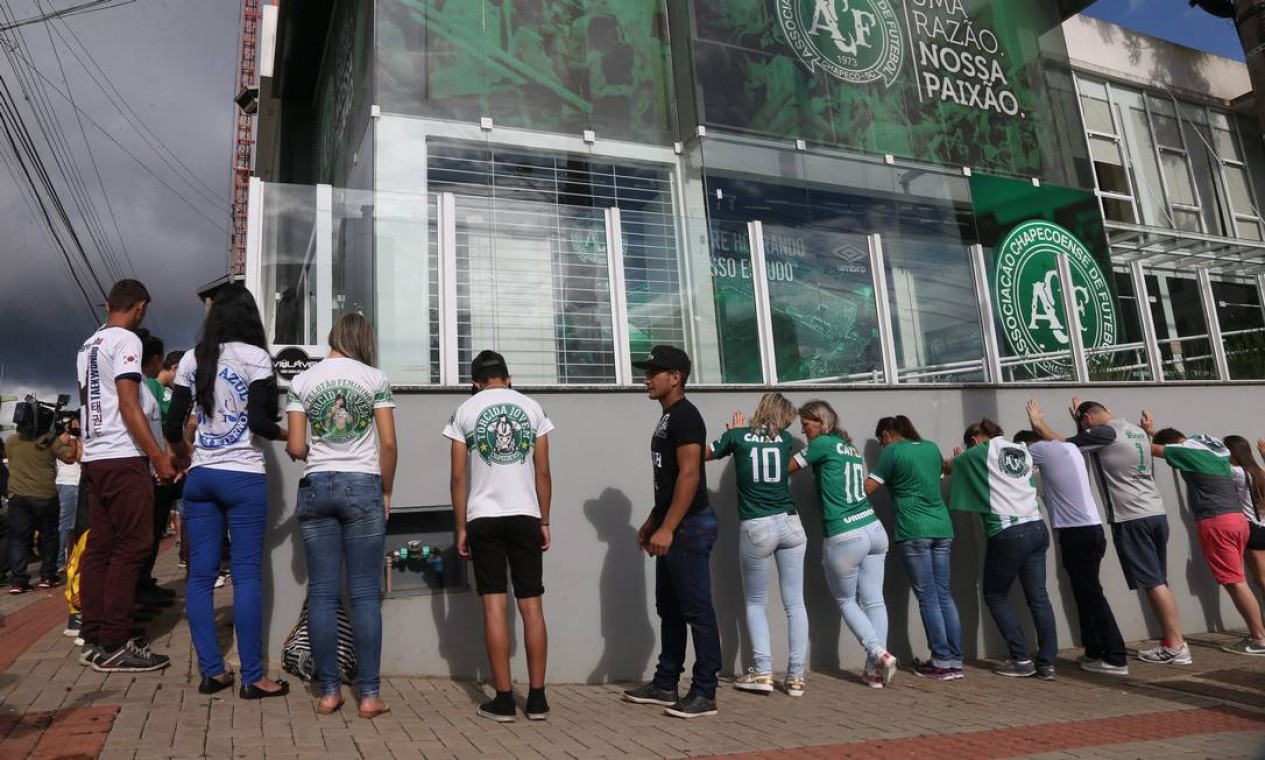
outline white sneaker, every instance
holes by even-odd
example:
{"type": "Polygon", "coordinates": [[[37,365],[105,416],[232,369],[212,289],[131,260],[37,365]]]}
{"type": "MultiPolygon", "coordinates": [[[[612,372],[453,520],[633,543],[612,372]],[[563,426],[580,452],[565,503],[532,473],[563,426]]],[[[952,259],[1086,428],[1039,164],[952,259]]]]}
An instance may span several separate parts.
{"type": "Polygon", "coordinates": [[[1193,660],[1187,643],[1183,642],[1182,646],[1178,649],[1172,649],[1162,644],[1149,649],[1141,650],[1137,653],[1138,659],[1146,662],[1184,666],[1193,665],[1193,660]]]}
{"type": "Polygon", "coordinates": [[[875,673],[881,677],[883,686],[889,685],[897,672],[898,666],[897,660],[890,652],[884,651],[880,657],[875,662],[875,673]]]}
{"type": "Polygon", "coordinates": [[[220,573],[214,583],[214,588],[217,589],[221,588],[225,585],[228,578],[228,573],[220,573]]]}
{"type": "Polygon", "coordinates": [[[759,673],[753,668],[749,668],[747,673],[735,680],[734,685],[735,689],[752,692],[763,693],[772,693],[774,690],[774,682],[772,672],[759,673]]]}
{"type": "Polygon", "coordinates": [[[1085,671],[1093,673],[1121,676],[1129,676],[1129,670],[1127,665],[1119,666],[1109,664],[1102,660],[1085,658],[1080,663],[1080,668],[1085,671]]]}

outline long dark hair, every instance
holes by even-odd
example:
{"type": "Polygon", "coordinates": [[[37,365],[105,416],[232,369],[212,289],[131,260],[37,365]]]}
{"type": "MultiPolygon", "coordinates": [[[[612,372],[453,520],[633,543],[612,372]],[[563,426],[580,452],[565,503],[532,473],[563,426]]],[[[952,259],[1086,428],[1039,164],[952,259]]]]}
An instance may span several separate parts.
{"type": "Polygon", "coordinates": [[[922,441],[921,437],[911,421],[904,415],[898,415],[894,417],[884,417],[879,420],[876,426],[875,437],[880,438],[884,432],[893,432],[904,439],[912,441],[922,441]]]}
{"type": "Polygon", "coordinates": [[[1242,467],[1248,477],[1253,502],[1259,520],[1265,505],[1265,469],[1255,462],[1250,445],[1246,438],[1238,435],[1228,435],[1222,440],[1230,452],[1230,459],[1232,464],[1242,467]]]}
{"type": "MultiPolygon", "coordinates": [[[[266,335],[258,307],[252,294],[240,283],[230,283],[221,288],[214,298],[205,318],[198,343],[194,349],[197,368],[195,380],[198,407],[209,417],[215,414],[215,382],[222,344],[239,341],[268,351],[266,335]]],[[[276,419],[278,403],[276,392],[269,395],[269,419],[276,419]]]]}

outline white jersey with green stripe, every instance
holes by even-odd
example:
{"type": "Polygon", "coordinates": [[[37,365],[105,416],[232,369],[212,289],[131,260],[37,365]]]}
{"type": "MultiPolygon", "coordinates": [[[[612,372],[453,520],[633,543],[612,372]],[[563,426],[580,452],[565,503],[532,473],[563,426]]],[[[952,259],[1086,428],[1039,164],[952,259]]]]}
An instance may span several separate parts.
{"type": "Polygon", "coordinates": [[[950,486],[950,509],[981,513],[987,535],[990,537],[1011,526],[1041,519],[1033,477],[1034,469],[1032,458],[1026,447],[997,436],[985,443],[977,444],[956,457],[953,462],[950,486]]]}

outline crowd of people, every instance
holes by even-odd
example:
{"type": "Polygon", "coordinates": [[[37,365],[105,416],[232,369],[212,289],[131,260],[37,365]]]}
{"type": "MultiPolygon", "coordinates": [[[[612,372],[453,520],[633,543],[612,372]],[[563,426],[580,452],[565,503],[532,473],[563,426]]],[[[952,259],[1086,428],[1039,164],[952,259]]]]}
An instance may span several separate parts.
{"type": "MultiPolygon", "coordinates": [[[[987,541],[981,583],[985,603],[1010,652],[996,674],[1054,680],[1057,645],[1054,613],[1046,590],[1047,516],[1078,608],[1083,670],[1110,675],[1128,674],[1127,650],[1099,577],[1107,541],[1091,487],[1090,467],[1102,485],[1111,538],[1129,588],[1143,590],[1164,638],[1136,655],[1145,662],[1191,665],[1166,567],[1169,521],[1153,475],[1155,458],[1182,473],[1205,562],[1241,614],[1249,635],[1226,651],[1265,656],[1265,625],[1245,572],[1265,582],[1265,475],[1246,440],[1158,430],[1147,412],[1136,426],[1098,402],[1072,399],[1073,434],[1064,438],[1049,425],[1036,401],[1026,406],[1030,427],[1009,437],[989,418],[969,425],[949,459],[903,415],[880,418],[874,433],[883,450],[871,471],[830,402],[812,399],[797,408],[780,393],[765,393],[750,416],[735,412],[722,435],[709,441],[703,416],[686,396],[691,358],[676,346],[656,346],[635,365],[662,413],[651,435],[654,507],[637,532],[637,544],[654,560],[661,649],[653,679],[622,694],[627,702],[662,706],[670,716],[692,718],[715,714],[722,649],[713,605],[710,555],[720,527],[706,484],[706,462],[732,458],[737,478],[738,543],[752,666],[732,684],[743,692],[776,691],[766,603],[775,568],[788,624],[788,661],[781,687],[792,698],[804,695],[809,624],[803,592],[807,538],[789,479],[811,469],[824,538],[823,573],[843,620],[864,650],[863,682],[884,689],[899,670],[889,646],[884,577],[888,550],[898,551],[921,614],[930,656],[910,663],[913,675],[942,682],[964,678],[961,625],[949,578],[955,530],[950,511],[978,512],[987,541]],[[1031,647],[1009,601],[1018,580],[1038,638],[1031,647]],[[890,537],[869,499],[886,488],[895,518],[890,537]],[[690,689],[683,697],[678,689],[691,637],[695,655],[690,689]],[[798,452],[790,429],[796,422],[807,443],[798,452]]],[[[341,315],[328,335],[329,356],[290,381],[283,413],[264,326],[254,297],[238,283],[222,287],[210,304],[195,348],[166,354],[162,341],[141,328],[151,297],[141,282],[123,279],[108,293],[106,322],[78,350],[80,417],[44,438],[20,432],[8,441],[10,593],[29,590],[28,550],[37,531],[44,552],[38,587],[55,588],[65,570],[73,610],[66,632],[82,640],[80,663],[103,673],[160,671],[170,658],[153,650],[135,625],[176,597],[150,577],[170,511],[178,503],[183,565],[187,563],[186,613],[205,695],[236,685],[243,700],[285,696],[290,684],[266,673],[262,637],[264,602],[260,579],[269,508],[264,441],[283,442],[289,458],[306,463],[294,506],[308,569],[307,616],[319,714],[333,713],[344,704],[338,616],[345,568],[360,716],[369,719],[390,711],[380,692],[381,594],[386,529],[398,456],[391,385],[376,363],[376,338],[365,316],[341,315]],[[213,594],[226,553],[233,581],[233,619],[241,676],[228,669],[217,638],[213,594]]],[[[470,562],[485,618],[484,636],[496,696],[477,708],[482,717],[504,722],[516,720],[510,663],[509,596],[511,585],[523,627],[530,685],[523,712],[533,721],[547,718],[543,556],[551,544],[549,438],[554,426],[536,401],[515,390],[503,355],[483,350],[471,362],[472,393],[441,431],[449,441],[456,551],[470,562]]]]}

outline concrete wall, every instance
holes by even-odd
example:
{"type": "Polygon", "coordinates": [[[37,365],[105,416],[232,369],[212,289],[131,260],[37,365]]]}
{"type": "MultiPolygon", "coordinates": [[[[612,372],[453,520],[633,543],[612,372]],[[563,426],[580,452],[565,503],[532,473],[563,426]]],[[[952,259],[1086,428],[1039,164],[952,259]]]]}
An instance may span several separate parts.
{"type": "MultiPolygon", "coordinates": [[[[1225,105],[1251,91],[1247,69],[1241,62],[1186,47],[1084,15],[1075,15],[1063,23],[1063,30],[1071,63],[1074,69],[1099,73],[1110,78],[1130,81],[1149,88],[1173,89],[1176,93],[1202,101],[1213,100],[1225,105]]],[[[1155,12],[1183,13],[1187,10],[1183,5],[1155,12]]]]}
{"type": "MultiPolygon", "coordinates": [[[[550,682],[575,682],[634,679],[652,671],[657,651],[657,620],[653,604],[653,564],[635,547],[635,533],[653,501],[647,448],[659,407],[639,392],[538,393],[557,430],[550,436],[554,477],[553,546],[545,558],[545,608],[550,631],[550,682]]],[[[880,451],[871,434],[879,416],[909,414],[926,439],[935,440],[946,454],[957,443],[967,422],[988,415],[1012,432],[1026,425],[1023,402],[1035,395],[1055,427],[1069,433],[1072,424],[1063,412],[1072,393],[1101,401],[1133,420],[1147,407],[1160,425],[1221,436],[1235,432],[1253,439],[1265,432],[1260,386],[1119,387],[805,391],[787,394],[797,404],[818,396],[832,402],[872,464],[880,451]]],[[[486,678],[479,599],[472,590],[384,602],[384,673],[486,678]]],[[[280,644],[300,611],[307,574],[292,507],[300,471],[278,447],[269,451],[274,522],[267,540],[265,624],[270,659],[279,659],[280,644]]],[[[438,432],[464,396],[455,392],[397,395],[401,458],[395,505],[447,505],[447,443],[438,432]]],[[[1186,632],[1242,627],[1236,612],[1212,580],[1198,552],[1196,535],[1171,468],[1159,462],[1156,473],[1170,513],[1169,578],[1179,604],[1186,632]]],[[[707,464],[708,485],[721,520],[721,535],[711,563],[726,672],[742,672],[750,664],[739,566],[732,462],[707,464]]],[[[856,641],[840,619],[821,570],[821,525],[809,472],[794,478],[793,491],[809,534],[805,589],[810,618],[810,665],[813,669],[860,668],[863,659],[856,641]]],[[[958,534],[953,553],[953,590],[961,615],[967,657],[1004,654],[1004,645],[985,609],[978,587],[985,546],[975,515],[954,515],[958,534]]],[[[889,647],[903,661],[928,654],[916,604],[897,556],[889,553],[885,591],[891,620],[889,647]]],[[[1113,551],[1109,550],[1101,576],[1126,639],[1141,639],[1158,634],[1141,594],[1128,592],[1113,551]]],[[[720,431],[734,409],[753,410],[758,392],[692,390],[689,397],[701,408],[712,432],[720,431]]],[[[1059,623],[1060,647],[1074,644],[1075,608],[1055,550],[1048,555],[1049,587],[1059,623]]],[[[786,636],[777,589],[771,588],[769,606],[776,669],[785,668],[786,636]]],[[[514,634],[514,673],[526,677],[520,630],[514,634]]],[[[881,491],[875,507],[890,532],[892,510],[881,491]]],[[[1021,620],[1029,620],[1016,590],[1021,620]]]]}

